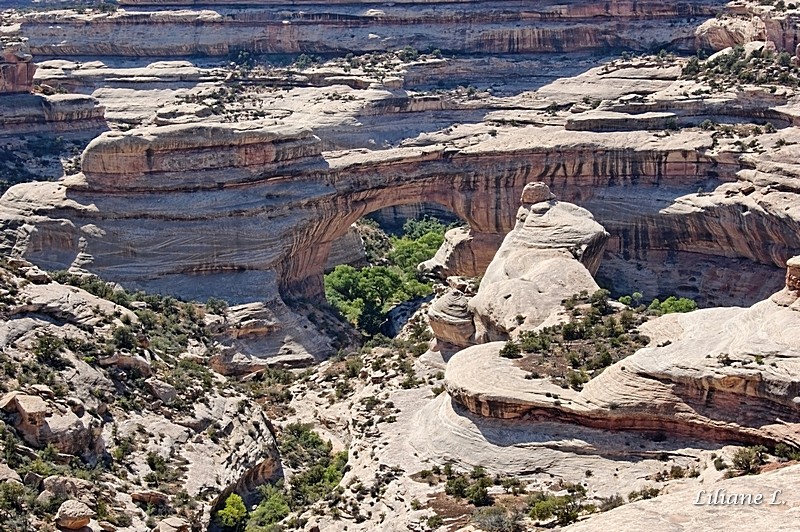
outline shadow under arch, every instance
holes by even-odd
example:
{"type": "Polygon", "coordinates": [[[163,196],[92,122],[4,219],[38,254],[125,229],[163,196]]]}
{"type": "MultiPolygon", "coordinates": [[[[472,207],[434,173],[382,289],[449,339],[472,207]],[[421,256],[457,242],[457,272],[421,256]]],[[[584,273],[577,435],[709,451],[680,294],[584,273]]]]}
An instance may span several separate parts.
{"type": "Polygon", "coordinates": [[[422,203],[435,204],[452,213],[466,223],[472,235],[483,236],[482,242],[491,242],[495,245],[483,267],[487,265],[503,238],[513,227],[524,180],[514,179],[473,179],[453,181],[452,175],[420,181],[411,181],[388,188],[372,188],[347,195],[336,195],[326,202],[314,204],[314,221],[308,224],[296,237],[295,246],[278,268],[279,287],[282,295],[289,299],[299,298],[320,301],[324,299],[323,274],[333,242],[347,233],[353,223],[370,214],[389,207],[422,203]]]}

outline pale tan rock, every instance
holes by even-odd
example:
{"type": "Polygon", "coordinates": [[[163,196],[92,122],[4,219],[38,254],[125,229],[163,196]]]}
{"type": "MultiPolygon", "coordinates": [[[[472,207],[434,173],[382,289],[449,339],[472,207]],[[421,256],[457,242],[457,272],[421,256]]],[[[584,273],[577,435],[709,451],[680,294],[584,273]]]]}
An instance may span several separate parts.
{"type": "Polygon", "coordinates": [[[113,355],[98,359],[98,363],[102,366],[109,366],[113,365],[121,368],[134,370],[146,377],[152,376],[152,367],[145,357],[137,354],[128,354],[120,352],[115,352],[113,355]]]}
{"type": "Polygon", "coordinates": [[[720,50],[753,41],[763,41],[766,37],[766,26],[761,18],[755,17],[748,20],[736,17],[724,17],[720,19],[709,19],[698,27],[696,31],[696,37],[700,46],[716,50],[720,50]]]}
{"type": "Polygon", "coordinates": [[[793,377],[800,366],[800,313],[795,308],[783,306],[770,299],[746,308],[707,309],[653,320],[640,329],[644,335],[654,328],[661,339],[671,330],[671,343],[650,346],[611,366],[586,384],[580,392],[558,389],[546,379],[526,379],[524,371],[497,354],[504,344],[498,342],[467,348],[451,358],[447,366],[445,383],[450,395],[476,415],[515,420],[531,414],[542,420],[560,420],[596,428],[662,431],[707,439],[752,442],[772,441],[799,444],[797,429],[800,419],[800,386],[793,377]],[[667,321],[667,327],[659,327],[660,321],[667,321]]]}
{"type": "Polygon", "coordinates": [[[69,530],[77,530],[88,525],[90,520],[96,515],[94,511],[85,504],[74,500],[66,500],[59,508],[55,518],[55,521],[58,526],[69,530]]]}
{"type": "Polygon", "coordinates": [[[522,204],[532,204],[551,200],[555,199],[555,195],[551,193],[550,188],[543,182],[527,183],[523,190],[521,200],[522,204]]]}
{"type": "MultiPolygon", "coordinates": [[[[25,15],[20,28],[29,37],[35,54],[51,56],[98,56],[115,54],[130,57],[182,57],[203,55],[224,56],[235,50],[276,53],[320,53],[326,51],[362,53],[397,49],[413,44],[420,50],[445,49],[468,54],[480,53],[492,55],[551,52],[565,53],[614,46],[626,41],[632,49],[648,49],[652,42],[674,42],[681,49],[690,45],[695,24],[686,20],[686,12],[661,2],[648,4],[648,11],[643,13],[627,4],[600,4],[585,2],[566,4],[555,10],[546,6],[531,6],[530,18],[547,22],[537,27],[517,26],[489,9],[471,11],[471,34],[463,35],[451,9],[425,9],[424,23],[419,22],[419,11],[403,1],[389,9],[365,9],[363,1],[337,3],[337,8],[347,20],[348,38],[342,40],[342,21],[329,21],[313,3],[303,3],[305,19],[302,24],[283,21],[267,8],[255,9],[242,0],[228,0],[219,7],[247,5],[247,17],[232,18],[212,10],[198,10],[196,2],[187,0],[175,2],[189,9],[165,11],[161,1],[127,0],[124,5],[152,7],[143,11],[120,10],[112,15],[97,13],[78,14],[72,11],[38,12],[25,15]],[[201,25],[209,30],[199,37],[195,29],[201,25]],[[593,24],[575,24],[576,19],[591,19],[593,24]],[[94,28],[92,32],[80,31],[88,25],[94,28]],[[145,38],[156,34],[160,38],[145,38]]],[[[714,14],[710,6],[698,6],[691,13],[708,18],[714,14]]],[[[387,75],[377,86],[396,87],[402,81],[387,75]]],[[[500,2],[497,8],[511,9],[513,5],[500,2]]]]}
{"type": "Polygon", "coordinates": [[[786,275],[786,288],[793,291],[800,291],[800,257],[791,257],[786,264],[787,268],[786,275]]]}
{"type": "Polygon", "coordinates": [[[475,326],[472,313],[469,308],[468,304],[470,297],[458,290],[450,289],[436,299],[430,307],[428,313],[428,319],[434,334],[437,339],[459,347],[466,347],[475,343],[475,326]]]}
{"type": "Polygon", "coordinates": [[[622,532],[637,532],[643,530],[657,530],[665,532],[688,532],[698,530],[729,531],[767,528],[776,532],[790,532],[796,529],[796,515],[800,506],[798,494],[798,475],[800,467],[796,465],[757,475],[723,480],[699,487],[676,489],[652,499],[631,503],[594,516],[587,520],[563,528],[567,532],[594,532],[600,530],[614,530],[622,532]],[[709,496],[722,500],[726,497],[735,496],[734,500],[752,500],[760,494],[761,504],[706,505],[709,496]],[[777,504],[771,505],[777,493],[777,504]],[[703,504],[695,504],[699,497],[703,504]]]}
{"type": "Polygon", "coordinates": [[[80,418],[72,411],[66,408],[59,409],[52,407],[39,396],[20,394],[14,394],[7,403],[6,410],[16,412],[17,416],[15,426],[21,433],[23,437],[28,443],[37,447],[42,447],[51,443],[62,452],[75,453],[82,453],[88,451],[94,438],[93,427],[95,422],[88,418],[80,418]]]}
{"type": "Polygon", "coordinates": [[[420,264],[420,268],[442,278],[458,275],[470,277],[476,277],[481,275],[491,261],[502,240],[502,236],[490,233],[479,233],[464,227],[449,229],[445,234],[445,239],[433,258],[420,264]]]}
{"type": "Polygon", "coordinates": [[[22,483],[22,480],[18,473],[12,469],[5,463],[0,463],[0,482],[4,482],[10,480],[22,483]]]}
{"type": "Polygon", "coordinates": [[[158,526],[158,532],[190,532],[191,528],[188,522],[181,518],[177,517],[170,517],[161,521],[158,526]]]}
{"type": "Polygon", "coordinates": [[[43,481],[43,486],[45,490],[57,496],[72,498],[78,498],[84,495],[90,494],[94,486],[91,482],[78,478],[56,475],[47,477],[43,481]]]}
{"type": "Polygon", "coordinates": [[[148,389],[153,396],[168,405],[175,401],[177,397],[177,390],[172,385],[154,377],[150,377],[144,381],[148,389]]]}
{"type": "Polygon", "coordinates": [[[155,506],[167,504],[169,498],[167,494],[158,491],[150,490],[144,490],[142,491],[135,491],[131,493],[131,497],[134,502],[145,504],[150,504],[155,506]]]}
{"type": "Polygon", "coordinates": [[[79,288],[55,283],[29,284],[24,287],[19,299],[22,303],[9,310],[11,315],[34,312],[49,314],[55,317],[67,319],[77,324],[90,325],[96,325],[107,315],[121,314],[126,316],[131,323],[138,323],[138,319],[134,313],[127,309],[104,299],[94,296],[79,288]]]}
{"type": "MultiPolygon", "coordinates": [[[[469,307],[475,317],[475,338],[480,342],[506,339],[513,330],[534,329],[561,308],[561,301],[583,290],[593,293],[599,288],[591,275],[597,269],[608,235],[586,210],[571,204],[553,201],[532,203],[524,202],[517,215],[517,225],[506,237],[482,279],[476,296],[469,301],[469,307]]],[[[537,197],[548,197],[549,191],[541,187],[537,197]]]]}

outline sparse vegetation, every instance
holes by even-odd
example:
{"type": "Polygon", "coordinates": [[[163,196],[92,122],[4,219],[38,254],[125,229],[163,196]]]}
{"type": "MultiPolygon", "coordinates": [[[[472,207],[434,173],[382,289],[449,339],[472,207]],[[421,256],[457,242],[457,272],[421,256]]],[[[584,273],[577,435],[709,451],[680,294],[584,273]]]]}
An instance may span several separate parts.
{"type": "Polygon", "coordinates": [[[797,87],[800,82],[800,70],[791,60],[791,55],[784,51],[777,53],[766,47],[754,50],[747,55],[743,46],[739,45],[734,47],[730,52],[718,55],[712,59],[701,60],[697,57],[690,58],[683,68],[682,75],[683,79],[695,79],[707,82],[712,91],[721,91],[743,83],[750,83],[760,85],[775,85],[793,87],[797,87]]]}
{"type": "MultiPolygon", "coordinates": [[[[510,358],[519,358],[517,364],[529,372],[527,378],[538,378],[549,377],[563,387],[578,389],[609,365],[628,356],[647,343],[650,340],[636,332],[636,327],[648,318],[647,309],[642,306],[619,310],[612,306],[609,299],[610,293],[606,290],[600,290],[593,294],[583,293],[574,295],[563,302],[564,306],[571,314],[571,321],[559,325],[546,327],[538,331],[523,331],[516,341],[510,341],[503,347],[501,355],[510,358]]],[[[632,304],[632,295],[625,299],[632,304]]],[[[636,294],[637,301],[641,299],[641,294],[636,294]]]]}

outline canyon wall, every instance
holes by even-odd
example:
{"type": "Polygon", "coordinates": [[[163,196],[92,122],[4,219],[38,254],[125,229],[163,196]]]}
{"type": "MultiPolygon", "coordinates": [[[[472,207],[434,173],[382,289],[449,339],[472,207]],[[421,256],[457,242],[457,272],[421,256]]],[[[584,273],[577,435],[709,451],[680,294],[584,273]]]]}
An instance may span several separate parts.
{"type": "Polygon", "coordinates": [[[199,55],[222,56],[241,50],[259,53],[359,53],[399,49],[409,45],[420,50],[440,49],[447,52],[492,54],[584,51],[603,49],[649,50],[654,47],[675,47],[688,50],[694,47],[696,19],[712,17],[722,4],[712,0],[674,5],[660,1],[595,3],[587,2],[532,4],[513,1],[492,2],[490,9],[487,2],[437,2],[409,5],[397,3],[391,5],[356,2],[339,2],[332,4],[247,3],[245,8],[216,3],[212,5],[190,2],[168,3],[206,10],[163,10],[160,2],[129,2],[115,13],[78,13],[66,11],[26,14],[21,19],[22,32],[30,39],[33,54],[65,56],[96,56],[169,57],[199,55]]]}
{"type": "Polygon", "coordinates": [[[6,40],[0,40],[0,95],[19,93],[27,93],[31,91],[33,79],[36,68],[26,42],[22,41],[6,40]]]}
{"type": "MultiPolygon", "coordinates": [[[[165,126],[105,134],[90,144],[83,156],[84,173],[59,184],[17,186],[3,197],[6,250],[15,249],[49,269],[70,268],[80,251],[92,256],[91,271],[122,282],[140,283],[170,275],[190,275],[248,271],[276,272],[282,293],[321,298],[321,277],[331,242],[346,233],[352,223],[365,214],[392,205],[431,201],[441,204],[467,222],[474,233],[505,235],[513,226],[517,203],[525,183],[536,178],[546,181],[559,196],[591,205],[594,194],[610,189],[647,191],[666,187],[687,192],[708,181],[713,161],[690,148],[703,141],[703,136],[687,132],[682,141],[633,149],[625,146],[631,135],[578,134],[553,128],[534,129],[511,144],[508,138],[488,138],[483,146],[454,151],[440,146],[320,155],[311,133],[242,124],[196,124],[187,126],[165,126]]],[[[643,192],[638,214],[655,214],[668,203],[658,199],[647,204],[643,192]]],[[[649,133],[639,131],[640,145],[647,145],[649,133]]],[[[618,223],[629,223],[627,213],[618,223]]]]}

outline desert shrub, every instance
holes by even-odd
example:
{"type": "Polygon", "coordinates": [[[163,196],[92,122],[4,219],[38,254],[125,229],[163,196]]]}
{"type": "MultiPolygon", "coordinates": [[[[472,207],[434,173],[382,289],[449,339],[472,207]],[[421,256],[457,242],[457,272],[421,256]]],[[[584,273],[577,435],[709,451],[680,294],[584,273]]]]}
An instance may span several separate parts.
{"type": "Polygon", "coordinates": [[[504,358],[514,359],[521,358],[520,348],[513,340],[508,340],[505,344],[500,350],[499,355],[504,358]]]}
{"type": "Polygon", "coordinates": [[[489,532],[520,532],[524,529],[521,522],[522,514],[515,510],[510,510],[497,506],[476,509],[472,516],[472,521],[478,525],[480,529],[489,532]]]}
{"type": "Polygon", "coordinates": [[[546,521],[554,517],[559,525],[566,525],[577,520],[582,508],[580,501],[580,496],[576,494],[558,496],[541,492],[536,492],[529,499],[529,517],[536,521],[546,521]]]}
{"type": "Polygon", "coordinates": [[[63,340],[50,333],[42,333],[37,336],[35,343],[33,347],[33,352],[38,362],[57,369],[62,369],[68,364],[62,355],[65,344],[63,340]]]}
{"type": "Polygon", "coordinates": [[[660,491],[658,488],[652,487],[646,487],[639,490],[636,490],[629,493],[628,498],[629,502],[633,502],[637,500],[644,500],[653,498],[659,495],[660,491]]]}
{"type": "Polygon", "coordinates": [[[281,454],[285,464],[296,472],[292,478],[286,501],[293,509],[308,505],[330,494],[341,481],[347,461],[347,451],[333,455],[331,442],[324,442],[317,433],[313,431],[309,425],[294,423],[286,426],[279,439],[281,454]]]}
{"type": "Polygon", "coordinates": [[[760,467],[764,462],[764,452],[767,450],[761,446],[756,446],[752,447],[739,448],[734,454],[732,458],[732,464],[734,468],[740,471],[744,474],[756,474],[760,471],[760,467]]]}

